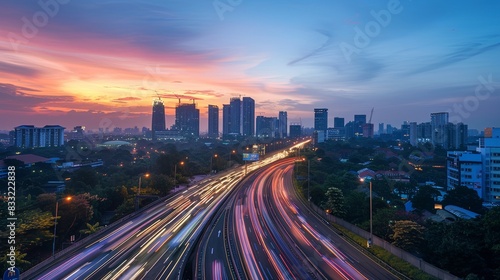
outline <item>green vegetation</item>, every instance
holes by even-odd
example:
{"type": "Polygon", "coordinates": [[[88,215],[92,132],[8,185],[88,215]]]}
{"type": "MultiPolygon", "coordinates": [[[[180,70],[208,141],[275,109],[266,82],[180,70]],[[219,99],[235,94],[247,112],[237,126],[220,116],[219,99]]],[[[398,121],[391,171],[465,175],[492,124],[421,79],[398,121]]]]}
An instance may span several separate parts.
{"type": "MultiPolygon", "coordinates": [[[[104,225],[135,211],[134,200],[139,191],[139,179],[141,177],[140,194],[145,197],[139,200],[141,207],[158,197],[168,195],[175,186],[188,184],[190,177],[196,174],[208,174],[210,170],[221,171],[233,165],[242,163],[241,151],[248,147],[238,143],[227,145],[220,143],[214,143],[209,147],[203,143],[154,143],[143,140],[138,140],[135,146],[123,146],[113,149],[94,147],[91,142],[71,140],[64,147],[32,149],[22,151],[12,147],[0,152],[3,157],[17,153],[26,154],[34,154],[48,158],[57,157],[61,159],[56,164],[38,163],[26,169],[23,162],[13,159],[6,160],[6,164],[16,166],[16,214],[18,218],[16,237],[16,249],[23,254],[17,255],[19,268],[23,271],[51,256],[56,200],[58,205],[56,252],[69,243],[72,237],[77,241],[99,230],[104,225]],[[56,195],[52,193],[46,193],[46,185],[48,181],[62,181],[65,185],[65,191],[56,195]],[[102,161],[103,166],[59,169],[56,166],[69,161],[80,164],[102,161]]],[[[0,215],[6,218],[7,202],[0,199],[0,215]]],[[[1,228],[6,228],[5,218],[0,224],[1,228]]],[[[0,179],[0,184],[7,185],[6,179],[0,179]]],[[[6,241],[0,249],[6,252],[6,241]]],[[[6,269],[7,263],[3,261],[1,269],[6,269]]],[[[8,233],[1,231],[0,236],[6,237],[8,233]]]]}
{"type": "MultiPolygon", "coordinates": [[[[441,205],[456,205],[484,215],[472,220],[460,220],[456,222],[437,223],[426,220],[425,216],[435,213],[436,198],[442,194],[435,188],[425,184],[431,180],[441,187],[446,185],[446,152],[439,147],[435,148],[428,144],[417,147],[402,143],[383,142],[371,139],[352,139],[347,142],[322,142],[312,149],[301,151],[301,157],[296,161],[295,176],[299,190],[306,198],[309,186],[311,201],[351,223],[369,232],[369,183],[359,181],[357,171],[366,168],[376,171],[403,171],[407,173],[406,181],[378,175],[371,179],[373,194],[373,233],[391,243],[459,277],[474,279],[500,279],[500,211],[499,207],[488,210],[482,208],[481,201],[476,192],[465,187],[459,187],[448,192],[444,197],[441,205]],[[404,205],[410,198],[416,211],[406,213],[404,205]],[[307,171],[308,161],[310,165],[309,175],[307,171]]],[[[375,246],[370,251],[412,279],[430,279],[420,273],[418,269],[414,272],[407,272],[413,267],[408,264],[393,264],[390,254],[375,246]]],[[[366,246],[366,240],[343,232],[362,246],[366,246]]]]}

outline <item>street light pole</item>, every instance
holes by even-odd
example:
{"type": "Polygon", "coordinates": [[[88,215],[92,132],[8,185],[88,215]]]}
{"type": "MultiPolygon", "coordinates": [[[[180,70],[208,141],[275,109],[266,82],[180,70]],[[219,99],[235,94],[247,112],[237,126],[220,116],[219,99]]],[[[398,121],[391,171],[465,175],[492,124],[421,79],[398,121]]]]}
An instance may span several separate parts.
{"type": "Polygon", "coordinates": [[[174,166],[174,189],[176,186],[176,182],[177,182],[176,178],[177,168],[177,162],[174,166]]]}
{"type": "Polygon", "coordinates": [[[56,235],[57,225],[58,207],[58,201],[56,197],[56,206],[55,210],[54,225],[53,242],[53,248],[52,256],[55,260],[55,251],[56,235]]]}
{"type": "MultiPolygon", "coordinates": [[[[370,218],[369,222],[370,232],[369,238],[367,242],[367,247],[370,248],[372,244],[373,236],[373,214],[372,189],[372,182],[370,179],[369,184],[369,208],[370,214],[369,212],[370,217],[368,218],[370,218]]],[[[366,181],[365,180],[363,177],[359,180],[362,182],[366,181]]]]}
{"type": "MultiPolygon", "coordinates": [[[[58,209],[59,201],[56,195],[56,204],[55,211],[54,224],[53,241],[53,249],[52,256],[55,260],[55,245],[56,241],[57,225],[58,209]]],[[[69,201],[70,199],[71,201],[71,197],[70,197],[65,198],[69,201]]]]}
{"type": "MultiPolygon", "coordinates": [[[[174,167],[174,188],[176,187],[177,181],[176,177],[177,169],[177,164],[179,163],[176,163],[174,167]]],[[[185,163],[181,161],[180,164],[182,165],[185,163]]]]}
{"type": "Polygon", "coordinates": [[[373,182],[369,181],[369,187],[370,205],[370,237],[369,244],[371,247],[371,243],[373,242],[373,220],[372,216],[373,212],[372,194],[372,183],[373,182]]]}
{"type": "MultiPolygon", "coordinates": [[[[139,201],[141,189],[142,181],[142,173],[139,177],[138,188],[138,192],[136,196],[135,203],[135,210],[137,211],[139,208],[139,201]]],[[[148,177],[149,177],[149,174],[146,174],[143,176],[148,177]]]]}
{"type": "Polygon", "coordinates": [[[228,154],[228,168],[232,166],[231,165],[232,154],[235,154],[236,152],[237,151],[233,150],[228,154]]]}
{"type": "Polygon", "coordinates": [[[211,156],[210,165],[210,175],[213,171],[213,160],[214,156],[216,159],[218,156],[219,155],[215,154],[211,156]]]}
{"type": "Polygon", "coordinates": [[[309,202],[310,200],[310,160],[308,160],[308,189],[307,196],[308,196],[307,198],[309,202]]]}
{"type": "Polygon", "coordinates": [[[140,196],[141,186],[142,178],[142,174],[139,178],[138,188],[138,192],[137,196],[140,196]]]}

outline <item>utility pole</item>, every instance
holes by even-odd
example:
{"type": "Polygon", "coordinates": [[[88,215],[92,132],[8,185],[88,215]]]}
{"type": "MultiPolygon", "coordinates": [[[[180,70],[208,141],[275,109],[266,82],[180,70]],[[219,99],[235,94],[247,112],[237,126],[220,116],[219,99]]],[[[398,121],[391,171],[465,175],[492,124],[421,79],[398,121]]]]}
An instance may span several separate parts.
{"type": "Polygon", "coordinates": [[[308,158],[308,189],[307,196],[308,196],[307,198],[310,203],[310,161],[308,158]]]}

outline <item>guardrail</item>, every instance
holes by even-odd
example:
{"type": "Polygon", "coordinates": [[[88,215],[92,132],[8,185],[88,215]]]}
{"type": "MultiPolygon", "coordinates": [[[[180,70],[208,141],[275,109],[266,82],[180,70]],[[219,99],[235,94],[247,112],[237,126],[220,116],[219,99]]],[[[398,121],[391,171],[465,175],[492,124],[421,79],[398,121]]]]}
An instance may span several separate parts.
{"type": "Polygon", "coordinates": [[[136,216],[140,214],[144,211],[164,201],[173,195],[169,195],[169,196],[161,198],[145,206],[139,211],[134,212],[123,217],[102,229],[94,234],[92,234],[76,242],[72,243],[72,245],[58,252],[52,258],[52,256],[37,264],[21,274],[21,279],[31,279],[32,275],[44,268],[62,256],[67,255],[81,248],[90,242],[94,241],[104,235],[111,232],[118,227],[124,222],[131,219],[136,216]]]}

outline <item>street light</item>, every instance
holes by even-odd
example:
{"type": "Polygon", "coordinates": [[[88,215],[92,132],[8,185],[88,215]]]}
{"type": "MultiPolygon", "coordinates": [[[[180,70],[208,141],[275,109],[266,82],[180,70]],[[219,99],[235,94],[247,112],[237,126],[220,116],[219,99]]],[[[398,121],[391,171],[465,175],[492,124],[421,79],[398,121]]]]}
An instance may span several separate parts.
{"type": "Polygon", "coordinates": [[[218,156],[219,155],[215,154],[211,157],[210,164],[210,175],[213,171],[213,160],[214,156],[216,159],[218,156]]]}
{"type": "MultiPolygon", "coordinates": [[[[139,198],[141,190],[142,178],[143,175],[140,175],[139,178],[138,188],[138,192],[135,198],[135,210],[137,211],[139,208],[139,198]]],[[[143,176],[147,178],[151,175],[147,173],[143,176]]]]}
{"type": "MultiPolygon", "coordinates": [[[[140,196],[141,186],[142,181],[141,178],[142,180],[142,175],[140,176],[139,177],[138,192],[138,196],[140,196]]],[[[151,175],[147,173],[143,176],[145,176],[147,178],[151,175]]]]}
{"type": "MultiPolygon", "coordinates": [[[[373,221],[372,216],[373,212],[372,196],[372,183],[370,179],[369,181],[369,191],[370,217],[370,238],[369,238],[367,243],[367,247],[370,248],[372,243],[373,237],[373,221]]],[[[359,180],[362,182],[366,181],[365,180],[363,177],[359,180]]]]}
{"type": "Polygon", "coordinates": [[[176,177],[177,169],[177,164],[184,165],[184,162],[182,161],[180,162],[175,164],[174,169],[174,188],[176,187],[177,181],[176,177]]]}
{"type": "MultiPolygon", "coordinates": [[[[54,218],[54,229],[53,246],[53,250],[52,255],[55,260],[55,249],[56,237],[57,223],[58,209],[59,201],[56,195],[55,217],[54,218]]],[[[65,200],[69,201],[73,198],[70,196],[68,197],[66,197],[65,200]]]]}
{"type": "Polygon", "coordinates": [[[234,154],[236,154],[236,150],[232,150],[228,155],[228,168],[230,167],[231,159],[233,157],[230,157],[234,154]]]}

